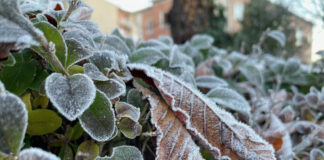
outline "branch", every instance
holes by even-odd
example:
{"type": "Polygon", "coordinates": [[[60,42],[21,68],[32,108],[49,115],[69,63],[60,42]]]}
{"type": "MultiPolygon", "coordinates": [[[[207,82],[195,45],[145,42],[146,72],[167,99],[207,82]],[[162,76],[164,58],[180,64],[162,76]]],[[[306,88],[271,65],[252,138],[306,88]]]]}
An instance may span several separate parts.
{"type": "Polygon", "coordinates": [[[67,21],[67,20],[72,13],[73,11],[76,7],[79,1],[80,0],[71,0],[71,3],[70,4],[67,12],[63,18],[62,21],[67,21]]]}

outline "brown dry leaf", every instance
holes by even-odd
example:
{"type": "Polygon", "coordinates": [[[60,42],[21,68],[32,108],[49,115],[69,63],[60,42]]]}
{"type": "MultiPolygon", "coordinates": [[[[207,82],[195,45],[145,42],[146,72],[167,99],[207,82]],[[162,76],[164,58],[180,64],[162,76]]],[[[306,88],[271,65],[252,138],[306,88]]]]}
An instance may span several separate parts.
{"type": "Polygon", "coordinates": [[[214,103],[199,92],[180,80],[176,77],[159,69],[154,68],[146,65],[134,64],[129,64],[128,66],[134,77],[139,77],[152,86],[156,87],[166,102],[176,114],[178,119],[180,119],[188,131],[205,146],[208,150],[212,152],[215,157],[222,158],[229,157],[233,159],[275,159],[273,147],[265,141],[248,126],[237,121],[231,114],[220,108],[214,103]]]}
{"type": "Polygon", "coordinates": [[[215,63],[216,63],[214,59],[211,59],[204,61],[200,63],[197,67],[195,71],[195,77],[204,76],[208,76],[215,75],[213,70],[212,67],[215,63]]]}
{"type": "Polygon", "coordinates": [[[157,145],[158,145],[156,153],[157,156],[156,159],[164,160],[165,159],[179,159],[183,160],[192,159],[203,159],[200,153],[200,148],[196,145],[191,136],[181,122],[172,111],[169,107],[163,100],[163,99],[158,96],[147,89],[144,88],[135,82],[134,84],[137,89],[143,93],[144,97],[148,99],[151,107],[151,117],[152,117],[151,121],[157,129],[157,145]]]}

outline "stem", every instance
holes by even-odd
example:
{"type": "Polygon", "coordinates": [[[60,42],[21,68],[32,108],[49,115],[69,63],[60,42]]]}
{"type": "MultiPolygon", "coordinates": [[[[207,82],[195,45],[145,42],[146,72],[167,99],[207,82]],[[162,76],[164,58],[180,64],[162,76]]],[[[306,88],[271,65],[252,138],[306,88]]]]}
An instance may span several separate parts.
{"type": "Polygon", "coordinates": [[[67,12],[63,18],[62,21],[67,21],[67,20],[73,11],[76,7],[79,1],[80,0],[72,0],[70,4],[67,12]]]}

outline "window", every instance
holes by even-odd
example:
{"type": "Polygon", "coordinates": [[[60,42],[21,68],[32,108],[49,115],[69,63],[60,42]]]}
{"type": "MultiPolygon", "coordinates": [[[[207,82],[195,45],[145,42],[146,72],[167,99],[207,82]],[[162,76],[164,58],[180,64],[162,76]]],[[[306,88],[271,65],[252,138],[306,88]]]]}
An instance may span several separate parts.
{"type": "Polygon", "coordinates": [[[148,35],[152,35],[154,32],[154,21],[152,20],[148,20],[146,23],[146,34],[148,35]]]}
{"type": "Polygon", "coordinates": [[[159,15],[159,24],[160,28],[164,28],[165,26],[165,15],[164,11],[161,11],[159,15]]]}
{"type": "Polygon", "coordinates": [[[295,45],[298,47],[302,45],[303,41],[303,31],[299,28],[296,29],[296,35],[295,33],[296,40],[295,45]]]}
{"type": "Polygon", "coordinates": [[[244,4],[242,3],[238,3],[234,5],[234,16],[235,20],[239,21],[243,20],[244,8],[244,4]]]}

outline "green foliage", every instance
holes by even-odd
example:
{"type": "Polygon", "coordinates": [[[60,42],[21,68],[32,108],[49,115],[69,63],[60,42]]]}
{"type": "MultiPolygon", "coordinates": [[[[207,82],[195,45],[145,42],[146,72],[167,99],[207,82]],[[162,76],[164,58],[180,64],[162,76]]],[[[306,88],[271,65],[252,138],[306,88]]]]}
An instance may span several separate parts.
{"type": "Polygon", "coordinates": [[[57,129],[62,125],[62,120],[57,114],[57,113],[51,110],[45,109],[35,109],[37,110],[33,110],[28,113],[28,124],[27,133],[31,135],[43,135],[48,134],[53,132],[57,129]]]}

